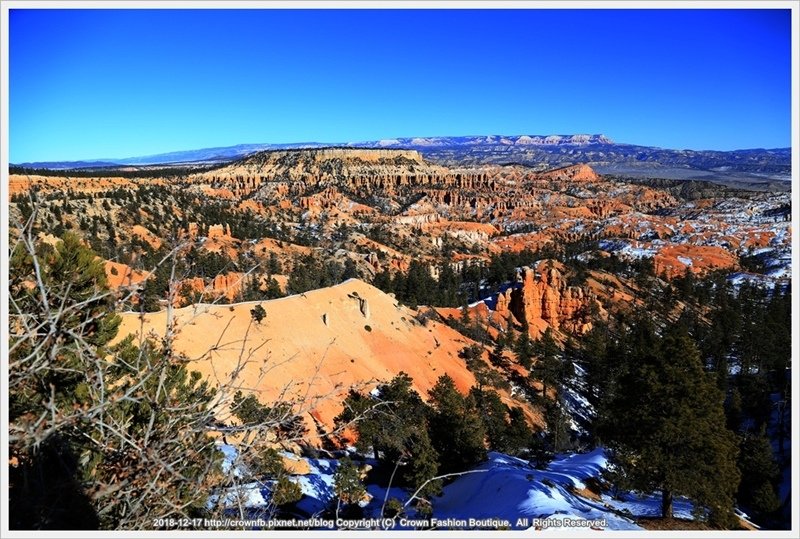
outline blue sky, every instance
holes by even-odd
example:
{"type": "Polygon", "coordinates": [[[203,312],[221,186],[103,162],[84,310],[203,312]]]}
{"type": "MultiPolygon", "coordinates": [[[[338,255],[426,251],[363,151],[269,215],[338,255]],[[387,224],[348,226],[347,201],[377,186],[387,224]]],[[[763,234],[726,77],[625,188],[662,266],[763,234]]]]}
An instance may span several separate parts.
{"type": "Polygon", "coordinates": [[[12,9],[10,16],[9,46],[10,162],[125,157],[250,142],[342,142],[413,136],[604,133],[615,141],[672,148],[723,149],[791,146],[791,23],[789,10],[33,10],[12,9]]]}

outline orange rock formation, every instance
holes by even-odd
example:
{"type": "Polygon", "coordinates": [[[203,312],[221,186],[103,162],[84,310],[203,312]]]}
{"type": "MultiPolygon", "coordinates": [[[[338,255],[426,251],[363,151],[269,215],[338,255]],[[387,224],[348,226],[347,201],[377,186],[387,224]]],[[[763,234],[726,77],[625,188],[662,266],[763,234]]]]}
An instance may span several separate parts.
{"type": "Polygon", "coordinates": [[[570,332],[583,333],[591,329],[590,313],[593,308],[602,309],[593,294],[583,287],[568,286],[561,273],[554,262],[544,261],[539,264],[538,271],[525,266],[520,272],[521,286],[507,290],[499,295],[496,309],[501,314],[507,311],[521,321],[526,321],[532,335],[536,336],[549,326],[555,330],[564,330],[570,332]]]}
{"type": "MultiPolygon", "coordinates": [[[[415,319],[416,312],[400,305],[390,296],[359,280],[350,280],[336,286],[276,300],[260,302],[267,314],[260,325],[252,321],[250,311],[259,301],[231,305],[200,305],[174,310],[176,334],[174,349],[191,359],[190,368],[200,372],[214,383],[225,384],[236,376],[235,385],[256,392],[264,403],[280,398],[305,399],[315,418],[328,430],[333,426],[333,418],[341,411],[343,397],[351,385],[365,383],[369,386],[390,379],[403,370],[414,379],[414,388],[423,398],[441,375],[447,373],[454,379],[460,391],[467,392],[476,381],[459,356],[460,349],[474,342],[444,324],[429,320],[425,326],[415,319]]],[[[146,314],[124,313],[118,339],[130,333],[142,336],[163,334],[167,324],[167,311],[146,314]]]]}

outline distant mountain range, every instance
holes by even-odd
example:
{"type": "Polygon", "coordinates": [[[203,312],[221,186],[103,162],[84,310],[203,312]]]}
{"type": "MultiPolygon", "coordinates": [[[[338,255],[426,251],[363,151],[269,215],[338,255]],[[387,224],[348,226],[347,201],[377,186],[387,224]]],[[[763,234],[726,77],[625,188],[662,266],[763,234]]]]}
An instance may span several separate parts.
{"type": "Polygon", "coordinates": [[[339,143],[242,144],[234,146],[209,148],[119,159],[105,159],[69,162],[31,162],[17,164],[27,168],[74,169],[117,167],[146,167],[160,165],[190,165],[219,163],[238,159],[259,151],[270,150],[329,147],[364,147],[419,150],[427,160],[447,165],[518,164],[543,169],[580,163],[589,164],[599,172],[624,176],[655,177],[681,179],[725,180],[729,182],[766,183],[789,181],[791,176],[791,148],[722,151],[702,150],[678,150],[618,143],[602,135],[549,135],[430,137],[386,139],[374,141],[339,143]]]}

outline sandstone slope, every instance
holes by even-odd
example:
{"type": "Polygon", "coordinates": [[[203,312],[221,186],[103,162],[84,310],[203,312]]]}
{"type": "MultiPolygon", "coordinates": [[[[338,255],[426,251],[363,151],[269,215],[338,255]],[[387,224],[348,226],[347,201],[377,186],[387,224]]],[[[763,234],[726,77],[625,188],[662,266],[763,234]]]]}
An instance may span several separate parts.
{"type": "MultiPolygon", "coordinates": [[[[473,374],[467,370],[458,352],[472,341],[444,324],[429,320],[425,326],[415,320],[416,312],[400,305],[392,297],[361,281],[352,279],[339,285],[271,301],[238,303],[233,305],[197,305],[174,310],[177,333],[174,348],[192,359],[190,369],[198,371],[216,383],[228,383],[233,373],[241,367],[235,384],[246,390],[256,392],[262,402],[268,403],[280,398],[320,400],[313,405],[313,417],[325,430],[330,429],[334,418],[341,410],[342,398],[352,384],[364,383],[369,388],[404,371],[413,378],[415,388],[423,398],[442,374],[448,373],[462,392],[467,392],[475,382],[473,374]],[[267,314],[260,324],[253,322],[249,311],[259,304],[263,306],[267,314]]],[[[167,320],[167,311],[146,314],[124,313],[119,336],[130,334],[163,336],[167,320]]]]}

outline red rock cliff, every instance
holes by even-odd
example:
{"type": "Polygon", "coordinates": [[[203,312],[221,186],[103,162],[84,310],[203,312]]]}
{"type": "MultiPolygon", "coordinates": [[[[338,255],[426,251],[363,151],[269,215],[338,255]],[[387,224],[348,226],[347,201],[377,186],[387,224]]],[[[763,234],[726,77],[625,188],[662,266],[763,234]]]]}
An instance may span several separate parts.
{"type": "Polygon", "coordinates": [[[602,310],[594,295],[582,287],[568,286],[561,273],[557,268],[543,261],[538,271],[528,267],[522,268],[519,275],[521,287],[508,290],[497,298],[497,312],[501,314],[510,313],[519,321],[526,321],[532,335],[536,336],[547,326],[568,332],[583,333],[591,329],[590,314],[594,306],[602,310]]]}

